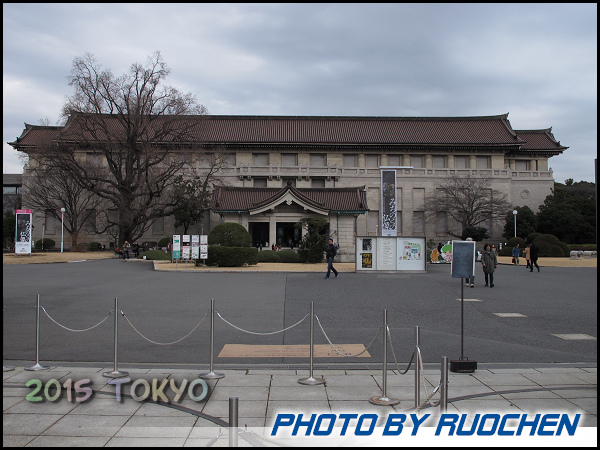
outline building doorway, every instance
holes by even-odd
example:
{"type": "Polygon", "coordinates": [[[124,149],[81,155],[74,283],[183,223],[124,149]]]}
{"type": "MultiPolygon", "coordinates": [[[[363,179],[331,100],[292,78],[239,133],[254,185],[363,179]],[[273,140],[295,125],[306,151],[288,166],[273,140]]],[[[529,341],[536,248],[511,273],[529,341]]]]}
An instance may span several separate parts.
{"type": "Polygon", "coordinates": [[[276,227],[276,242],[279,247],[290,247],[297,248],[300,242],[301,238],[301,229],[297,229],[294,222],[277,222],[276,227]]]}
{"type": "Polygon", "coordinates": [[[262,244],[264,247],[269,240],[269,224],[264,222],[250,222],[248,225],[249,229],[249,233],[251,236],[252,242],[252,246],[256,247],[257,245],[262,244]]]}

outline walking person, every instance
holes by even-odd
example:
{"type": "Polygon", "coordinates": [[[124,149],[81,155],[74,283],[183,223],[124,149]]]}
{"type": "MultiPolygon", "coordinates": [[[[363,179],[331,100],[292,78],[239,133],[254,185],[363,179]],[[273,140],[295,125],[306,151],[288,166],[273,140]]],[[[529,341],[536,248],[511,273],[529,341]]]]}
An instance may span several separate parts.
{"type": "Polygon", "coordinates": [[[531,261],[530,266],[530,272],[534,272],[533,271],[534,264],[537,269],[538,272],[540,272],[540,269],[538,265],[538,258],[539,248],[533,241],[530,245],[530,257],[531,261]]]}
{"type": "Polygon", "coordinates": [[[526,260],[526,268],[529,268],[531,264],[530,259],[530,246],[526,246],[525,250],[524,251],[525,256],[526,260]]]}
{"type": "Polygon", "coordinates": [[[337,250],[333,242],[332,238],[328,238],[328,244],[326,248],[326,257],[328,265],[327,273],[324,279],[328,279],[332,270],[335,274],[335,278],[337,278],[338,274],[337,270],[333,266],[333,262],[335,255],[336,257],[337,250]]]}
{"type": "Polygon", "coordinates": [[[519,265],[519,261],[520,253],[519,245],[518,242],[512,250],[513,262],[513,263],[518,266],[519,265]]]}
{"type": "Polygon", "coordinates": [[[485,286],[488,287],[488,277],[489,279],[489,286],[490,288],[494,287],[493,274],[498,265],[496,253],[491,249],[490,244],[485,244],[483,252],[482,261],[483,270],[485,279],[485,286]]]}

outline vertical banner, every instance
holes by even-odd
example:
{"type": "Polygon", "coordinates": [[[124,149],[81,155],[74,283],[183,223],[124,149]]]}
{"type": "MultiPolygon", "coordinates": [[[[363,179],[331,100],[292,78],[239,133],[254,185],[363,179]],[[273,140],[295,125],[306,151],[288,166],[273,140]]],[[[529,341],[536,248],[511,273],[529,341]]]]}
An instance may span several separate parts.
{"type": "Polygon", "coordinates": [[[180,259],[181,257],[181,239],[180,241],[181,236],[179,235],[173,235],[173,251],[172,255],[173,259],[180,259]]]}
{"type": "Polygon", "coordinates": [[[190,235],[183,235],[182,238],[182,244],[183,242],[182,249],[182,259],[189,259],[190,257],[190,235]]]}
{"type": "Polygon", "coordinates": [[[381,177],[381,230],[381,236],[397,236],[397,213],[396,190],[396,170],[381,170],[381,177]]]}
{"type": "Polygon", "coordinates": [[[199,259],[200,254],[199,249],[200,251],[200,246],[199,235],[193,235],[191,236],[192,240],[191,255],[192,259],[199,259]]]}
{"type": "Polygon", "coordinates": [[[32,210],[16,210],[16,225],[15,248],[15,254],[31,254],[31,238],[32,210]]]}
{"type": "Polygon", "coordinates": [[[208,257],[208,235],[200,235],[200,258],[203,259],[207,259],[208,257]]]}

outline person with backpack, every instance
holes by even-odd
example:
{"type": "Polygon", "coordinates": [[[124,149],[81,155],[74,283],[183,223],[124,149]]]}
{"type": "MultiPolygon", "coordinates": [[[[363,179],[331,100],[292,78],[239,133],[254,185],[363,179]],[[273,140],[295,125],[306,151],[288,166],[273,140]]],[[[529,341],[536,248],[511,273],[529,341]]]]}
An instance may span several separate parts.
{"type": "Polygon", "coordinates": [[[337,249],[333,242],[332,238],[328,238],[328,244],[326,248],[326,257],[328,265],[327,275],[326,273],[325,279],[328,279],[332,270],[335,274],[335,278],[337,278],[338,274],[337,270],[333,266],[333,260],[337,253],[337,249]]]}

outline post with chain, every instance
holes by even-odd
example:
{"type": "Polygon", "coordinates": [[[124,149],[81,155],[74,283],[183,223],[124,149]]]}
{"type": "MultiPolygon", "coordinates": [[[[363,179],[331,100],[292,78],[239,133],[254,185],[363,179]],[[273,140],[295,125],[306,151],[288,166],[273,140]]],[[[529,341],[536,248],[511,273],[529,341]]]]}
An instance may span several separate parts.
{"type": "Polygon", "coordinates": [[[105,372],[101,375],[108,378],[120,378],[128,376],[130,374],[127,372],[118,370],[118,317],[119,313],[118,306],[118,299],[119,298],[115,297],[115,301],[114,308],[115,312],[114,319],[114,370],[111,372],[105,372]]]}
{"type": "Polygon", "coordinates": [[[238,404],[238,397],[229,397],[229,447],[238,447],[238,417],[239,413],[238,404]]]}
{"type": "Polygon", "coordinates": [[[37,295],[36,319],[36,364],[30,367],[23,369],[25,370],[32,371],[47,370],[51,367],[39,364],[39,358],[40,336],[40,297],[41,296],[37,295]]]}
{"type": "Polygon", "coordinates": [[[314,302],[310,302],[310,342],[309,353],[310,351],[309,360],[309,377],[300,379],[297,381],[301,384],[308,385],[320,385],[326,382],[321,378],[315,378],[313,375],[313,368],[314,346],[314,302]]]}
{"type": "Polygon", "coordinates": [[[416,355],[415,368],[415,409],[420,405],[421,379],[421,366],[420,341],[420,331],[419,326],[415,326],[415,351],[416,355]]]}
{"type": "Polygon", "coordinates": [[[388,330],[387,313],[387,309],[384,309],[383,320],[383,329],[384,333],[383,340],[383,369],[382,392],[382,396],[378,397],[373,397],[369,399],[369,402],[373,404],[383,406],[394,405],[400,403],[400,399],[387,397],[387,346],[388,330]]]}
{"type": "Polygon", "coordinates": [[[441,362],[441,380],[440,385],[441,383],[440,394],[441,398],[440,399],[440,409],[443,414],[447,411],[448,391],[448,357],[444,356],[441,362]]]}
{"type": "Polygon", "coordinates": [[[210,353],[209,372],[199,374],[199,378],[206,379],[219,379],[225,377],[225,374],[218,372],[214,372],[213,368],[214,362],[214,315],[215,311],[214,304],[215,303],[214,299],[211,299],[211,316],[210,339],[210,353]]]}

